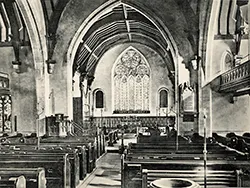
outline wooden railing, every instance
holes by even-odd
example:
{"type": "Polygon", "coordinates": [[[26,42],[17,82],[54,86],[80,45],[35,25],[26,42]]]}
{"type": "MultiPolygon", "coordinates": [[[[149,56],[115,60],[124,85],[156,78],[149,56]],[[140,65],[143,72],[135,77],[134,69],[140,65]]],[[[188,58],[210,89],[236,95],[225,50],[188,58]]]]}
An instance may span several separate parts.
{"type": "Polygon", "coordinates": [[[111,116],[109,117],[93,117],[93,125],[97,126],[98,127],[103,127],[104,125],[108,128],[117,128],[117,125],[126,124],[130,126],[130,125],[134,127],[139,126],[157,125],[162,126],[170,125],[168,124],[172,122],[170,121],[174,121],[174,117],[158,116],[144,117],[146,116],[111,116]]]}
{"type": "Polygon", "coordinates": [[[248,61],[236,67],[235,67],[224,73],[220,76],[220,87],[219,91],[224,92],[230,92],[245,88],[250,86],[250,61],[248,61]]]}
{"type": "Polygon", "coordinates": [[[70,133],[74,136],[79,136],[83,135],[83,127],[75,122],[73,121],[71,121],[70,126],[70,133]]]}

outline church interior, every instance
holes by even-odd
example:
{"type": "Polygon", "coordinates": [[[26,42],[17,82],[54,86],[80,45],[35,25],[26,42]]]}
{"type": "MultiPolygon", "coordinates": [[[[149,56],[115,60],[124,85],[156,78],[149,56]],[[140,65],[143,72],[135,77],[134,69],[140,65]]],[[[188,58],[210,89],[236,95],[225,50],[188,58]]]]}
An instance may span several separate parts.
{"type": "Polygon", "coordinates": [[[193,188],[250,187],[250,35],[248,21],[250,17],[250,1],[246,0],[58,0],[0,0],[0,163],[0,188],[107,188],[167,188],[178,187],[193,188]]]}

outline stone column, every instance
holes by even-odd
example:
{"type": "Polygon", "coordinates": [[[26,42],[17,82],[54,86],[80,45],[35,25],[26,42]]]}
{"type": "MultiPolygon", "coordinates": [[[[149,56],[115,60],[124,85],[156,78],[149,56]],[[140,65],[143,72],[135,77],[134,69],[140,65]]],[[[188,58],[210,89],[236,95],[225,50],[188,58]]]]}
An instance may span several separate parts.
{"type": "Polygon", "coordinates": [[[88,83],[88,79],[86,73],[82,73],[80,77],[80,87],[81,91],[82,105],[83,105],[82,108],[82,113],[83,121],[88,120],[89,120],[90,112],[91,108],[90,107],[89,88],[88,83]]]}
{"type": "Polygon", "coordinates": [[[49,80],[49,76],[47,72],[46,73],[45,63],[43,62],[37,62],[35,63],[36,79],[36,85],[37,105],[37,118],[36,116],[37,122],[37,133],[39,133],[39,135],[43,135],[45,132],[45,117],[49,115],[49,105],[50,107],[49,98],[49,93],[50,89],[49,80]]]}

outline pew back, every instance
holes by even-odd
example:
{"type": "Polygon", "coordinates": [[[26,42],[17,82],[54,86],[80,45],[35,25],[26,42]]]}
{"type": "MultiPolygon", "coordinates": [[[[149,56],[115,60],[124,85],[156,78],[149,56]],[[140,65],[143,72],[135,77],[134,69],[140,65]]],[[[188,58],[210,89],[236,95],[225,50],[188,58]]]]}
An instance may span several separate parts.
{"type": "Polygon", "coordinates": [[[150,183],[155,180],[161,178],[175,178],[188,179],[197,183],[203,187],[205,183],[206,184],[206,186],[211,188],[232,187],[241,187],[238,180],[240,171],[236,170],[237,171],[231,170],[210,170],[206,171],[206,182],[205,182],[204,177],[204,171],[202,170],[154,170],[142,169],[142,188],[147,188],[150,183]]]}
{"type": "Polygon", "coordinates": [[[46,184],[45,171],[43,168],[0,168],[0,179],[5,179],[16,178],[20,176],[24,176],[26,180],[26,187],[29,188],[46,188],[46,184]]]}

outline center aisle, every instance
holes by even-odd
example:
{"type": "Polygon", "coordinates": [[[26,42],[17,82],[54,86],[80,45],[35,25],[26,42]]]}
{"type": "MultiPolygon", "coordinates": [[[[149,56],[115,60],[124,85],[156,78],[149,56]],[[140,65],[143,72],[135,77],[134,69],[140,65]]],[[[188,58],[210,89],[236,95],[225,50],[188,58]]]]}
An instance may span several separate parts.
{"type": "MultiPolygon", "coordinates": [[[[87,178],[83,183],[78,186],[78,188],[105,188],[109,187],[116,188],[120,188],[121,186],[121,155],[117,152],[121,141],[121,139],[120,138],[119,142],[112,147],[107,147],[108,152],[107,152],[97,161],[96,168],[87,178]]],[[[124,144],[126,145],[131,142],[135,142],[135,136],[134,134],[124,135],[124,144]]]]}

